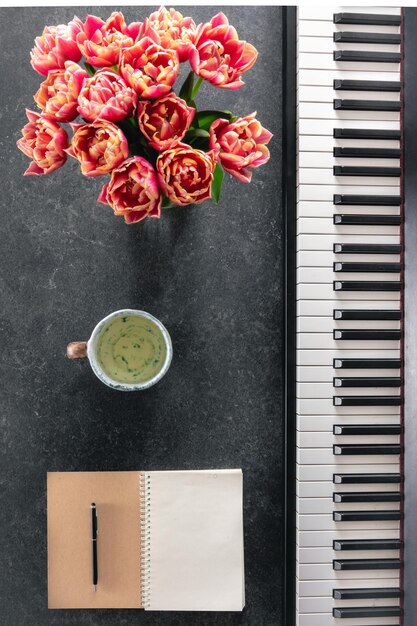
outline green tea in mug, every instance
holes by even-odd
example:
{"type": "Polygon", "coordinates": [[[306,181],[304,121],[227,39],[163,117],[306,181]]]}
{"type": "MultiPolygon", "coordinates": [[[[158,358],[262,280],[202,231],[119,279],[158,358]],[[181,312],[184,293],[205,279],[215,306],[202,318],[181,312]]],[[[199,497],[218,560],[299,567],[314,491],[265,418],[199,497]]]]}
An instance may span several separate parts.
{"type": "Polygon", "coordinates": [[[116,381],[123,383],[138,383],[147,381],[155,377],[165,364],[166,358],[166,342],[160,329],[151,319],[137,315],[126,314],[111,319],[103,328],[98,338],[96,352],[99,365],[108,376],[116,381]]]}

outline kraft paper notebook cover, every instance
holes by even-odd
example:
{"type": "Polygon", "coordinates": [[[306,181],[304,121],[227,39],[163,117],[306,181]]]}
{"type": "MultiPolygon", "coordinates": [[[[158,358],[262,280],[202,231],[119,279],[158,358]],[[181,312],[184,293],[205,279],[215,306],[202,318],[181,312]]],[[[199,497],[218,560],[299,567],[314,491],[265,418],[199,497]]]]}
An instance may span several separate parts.
{"type": "Polygon", "coordinates": [[[241,611],[244,605],[243,525],[242,514],[242,470],[204,470],[196,471],[144,472],[50,472],[47,479],[48,555],[48,608],[143,608],[147,610],[194,610],[241,611]],[[91,502],[96,502],[98,519],[98,583],[95,593],[92,584],[91,502]]]}

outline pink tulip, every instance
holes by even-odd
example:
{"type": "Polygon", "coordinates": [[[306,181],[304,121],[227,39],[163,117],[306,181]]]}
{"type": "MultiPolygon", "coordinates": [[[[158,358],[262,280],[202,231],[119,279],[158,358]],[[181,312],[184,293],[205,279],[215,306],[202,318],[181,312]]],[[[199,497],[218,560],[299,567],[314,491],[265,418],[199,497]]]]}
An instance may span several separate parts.
{"type": "Polygon", "coordinates": [[[74,133],[70,147],[66,151],[67,154],[77,159],[80,163],[82,172],[85,176],[94,177],[111,173],[113,169],[117,168],[128,156],[129,150],[127,141],[122,131],[115,125],[110,122],[103,120],[97,120],[89,124],[73,124],[74,133]]]}
{"type": "Polygon", "coordinates": [[[127,224],[137,222],[147,217],[160,218],[162,197],[159,189],[155,170],[149,162],[140,156],[134,156],[125,161],[116,169],[112,171],[110,182],[104,186],[98,198],[99,202],[110,205],[116,215],[123,215],[127,224]]]}
{"type": "Polygon", "coordinates": [[[196,27],[195,23],[191,17],[185,17],[179,12],[172,8],[168,10],[163,5],[159,10],[152,13],[145,21],[143,25],[143,32],[144,36],[148,35],[151,30],[158,35],[162,47],[166,49],[170,48],[176,50],[179,56],[180,63],[188,60],[191,46],[196,27]]]}
{"type": "Polygon", "coordinates": [[[64,164],[67,158],[65,151],[68,145],[68,134],[57,123],[47,118],[43,115],[27,109],[26,114],[29,121],[22,130],[23,137],[17,141],[18,148],[27,156],[33,160],[23,175],[41,175],[50,173],[59,168],[64,164]]]}
{"type": "Polygon", "coordinates": [[[225,170],[240,181],[247,183],[251,181],[252,173],[248,169],[259,167],[269,160],[270,154],[266,145],[273,136],[268,130],[263,128],[259,121],[255,118],[256,112],[232,122],[219,118],[212,123],[210,129],[210,147],[217,152],[221,163],[225,170]]]}
{"type": "Polygon", "coordinates": [[[158,181],[163,192],[173,204],[184,205],[197,204],[211,198],[211,184],[213,180],[213,174],[216,163],[216,156],[214,151],[206,152],[192,148],[188,145],[180,143],[174,147],[161,153],[157,160],[158,181]]]}
{"type": "Polygon", "coordinates": [[[133,46],[139,34],[142,24],[138,22],[127,25],[122,12],[113,12],[106,22],[95,16],[89,15],[87,17],[82,31],[78,33],[76,40],[81,51],[87,62],[96,67],[110,67],[118,64],[121,49],[133,46]]]}
{"type": "Polygon", "coordinates": [[[118,73],[110,70],[103,69],[98,71],[93,77],[85,80],[78,99],[78,112],[89,121],[93,121],[99,118],[107,120],[112,122],[116,122],[132,115],[137,102],[137,96],[134,90],[127,85],[118,73]]]}
{"type": "Polygon", "coordinates": [[[149,142],[152,147],[159,151],[164,150],[172,146],[181,141],[191,124],[195,113],[195,109],[188,106],[186,102],[172,92],[167,95],[157,99],[156,101],[143,100],[138,103],[138,120],[140,129],[149,142]]]}
{"type": "Polygon", "coordinates": [[[34,97],[36,103],[44,112],[46,116],[57,121],[64,122],[68,122],[73,120],[77,117],[78,97],[83,84],[84,79],[89,77],[87,72],[76,63],[69,61],[65,61],[65,70],[57,70],[49,72],[47,78],[43,82],[34,97]]]}
{"type": "Polygon", "coordinates": [[[244,85],[241,75],[253,66],[257,57],[257,51],[252,45],[244,41],[239,40],[237,32],[229,23],[227,17],[222,13],[218,13],[210,22],[198,25],[194,38],[194,45],[190,52],[190,63],[192,68],[197,75],[218,87],[230,89],[238,89],[244,85]]]}
{"type": "Polygon", "coordinates": [[[141,98],[148,99],[157,98],[168,93],[177,77],[179,69],[179,61],[177,51],[170,49],[165,49],[154,40],[159,38],[155,35],[145,37],[136,43],[133,47],[122,50],[120,60],[119,70],[125,80],[138,94],[141,98]]]}
{"type": "Polygon", "coordinates": [[[52,70],[64,69],[65,63],[68,60],[76,62],[81,58],[81,53],[76,42],[76,36],[82,30],[83,26],[81,21],[77,16],[66,25],[62,24],[55,26],[46,26],[41,36],[35,38],[35,45],[31,52],[31,65],[37,72],[45,76],[52,70]]]}

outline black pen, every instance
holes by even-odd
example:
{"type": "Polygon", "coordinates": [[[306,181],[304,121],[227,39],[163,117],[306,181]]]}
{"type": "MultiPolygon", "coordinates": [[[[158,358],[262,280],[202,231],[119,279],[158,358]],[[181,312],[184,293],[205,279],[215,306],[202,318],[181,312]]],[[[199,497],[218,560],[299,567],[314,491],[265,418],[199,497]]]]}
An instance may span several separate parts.
{"type": "Polygon", "coordinates": [[[91,505],[91,518],[92,522],[91,525],[92,555],[92,569],[93,585],[94,591],[96,591],[98,579],[98,573],[97,550],[97,536],[98,532],[97,523],[97,513],[96,504],[93,502],[91,505]]]}

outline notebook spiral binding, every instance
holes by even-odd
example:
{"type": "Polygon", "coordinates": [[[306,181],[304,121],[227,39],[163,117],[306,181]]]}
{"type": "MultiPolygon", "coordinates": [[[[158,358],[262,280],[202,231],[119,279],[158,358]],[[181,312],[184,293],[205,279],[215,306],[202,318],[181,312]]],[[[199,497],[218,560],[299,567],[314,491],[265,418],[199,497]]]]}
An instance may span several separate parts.
{"type": "Polygon", "coordinates": [[[145,609],[150,607],[150,570],[151,566],[150,561],[150,556],[151,548],[150,544],[151,538],[150,524],[151,490],[151,476],[141,471],[139,478],[140,517],[140,544],[141,548],[140,557],[141,604],[141,606],[145,609]]]}

